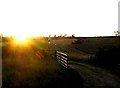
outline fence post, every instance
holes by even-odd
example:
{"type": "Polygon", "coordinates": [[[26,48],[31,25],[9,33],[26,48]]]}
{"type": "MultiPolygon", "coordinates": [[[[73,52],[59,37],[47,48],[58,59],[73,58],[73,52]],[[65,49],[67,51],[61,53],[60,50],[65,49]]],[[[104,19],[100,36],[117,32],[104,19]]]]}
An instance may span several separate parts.
{"type": "Polygon", "coordinates": [[[55,51],[55,59],[57,56],[56,57],[57,52],[55,49],[55,51]]]}

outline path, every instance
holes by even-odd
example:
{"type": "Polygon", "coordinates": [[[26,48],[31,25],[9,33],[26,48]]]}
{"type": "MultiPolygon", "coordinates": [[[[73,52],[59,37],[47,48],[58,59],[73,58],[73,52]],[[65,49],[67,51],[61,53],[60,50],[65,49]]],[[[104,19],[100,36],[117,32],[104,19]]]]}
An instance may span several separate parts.
{"type": "Polygon", "coordinates": [[[84,80],[83,84],[85,88],[120,88],[120,77],[119,79],[116,75],[112,74],[104,69],[96,67],[86,64],[80,63],[74,61],[70,61],[68,62],[69,64],[68,66],[76,71],[82,76],[84,80]]]}

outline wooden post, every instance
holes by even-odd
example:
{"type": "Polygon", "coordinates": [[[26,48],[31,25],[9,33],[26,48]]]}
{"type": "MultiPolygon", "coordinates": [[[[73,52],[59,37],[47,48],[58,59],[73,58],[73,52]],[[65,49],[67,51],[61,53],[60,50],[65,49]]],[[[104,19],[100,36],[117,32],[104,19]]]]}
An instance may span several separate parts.
{"type": "Polygon", "coordinates": [[[56,57],[57,52],[55,49],[55,51],[55,59],[57,56],[56,57]]]}

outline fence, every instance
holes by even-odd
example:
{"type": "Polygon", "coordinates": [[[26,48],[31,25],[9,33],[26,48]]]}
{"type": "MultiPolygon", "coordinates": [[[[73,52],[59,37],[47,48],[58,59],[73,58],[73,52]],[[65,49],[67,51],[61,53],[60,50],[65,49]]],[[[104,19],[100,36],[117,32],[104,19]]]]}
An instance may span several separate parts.
{"type": "Polygon", "coordinates": [[[59,51],[55,51],[55,56],[58,60],[59,63],[66,68],[68,68],[68,59],[67,54],[64,53],[59,51]]]}

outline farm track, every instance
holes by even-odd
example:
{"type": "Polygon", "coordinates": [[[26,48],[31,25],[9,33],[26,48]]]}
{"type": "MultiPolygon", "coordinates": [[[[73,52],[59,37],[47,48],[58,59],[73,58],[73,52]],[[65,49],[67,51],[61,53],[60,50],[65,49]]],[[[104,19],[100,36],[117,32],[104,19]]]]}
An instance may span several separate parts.
{"type": "Polygon", "coordinates": [[[68,66],[78,72],[83,78],[84,82],[83,81],[84,88],[120,88],[120,78],[119,78],[115,75],[111,74],[110,72],[98,67],[95,67],[91,65],[80,63],[73,61],[69,61],[68,64],[69,64],[68,66]]]}

